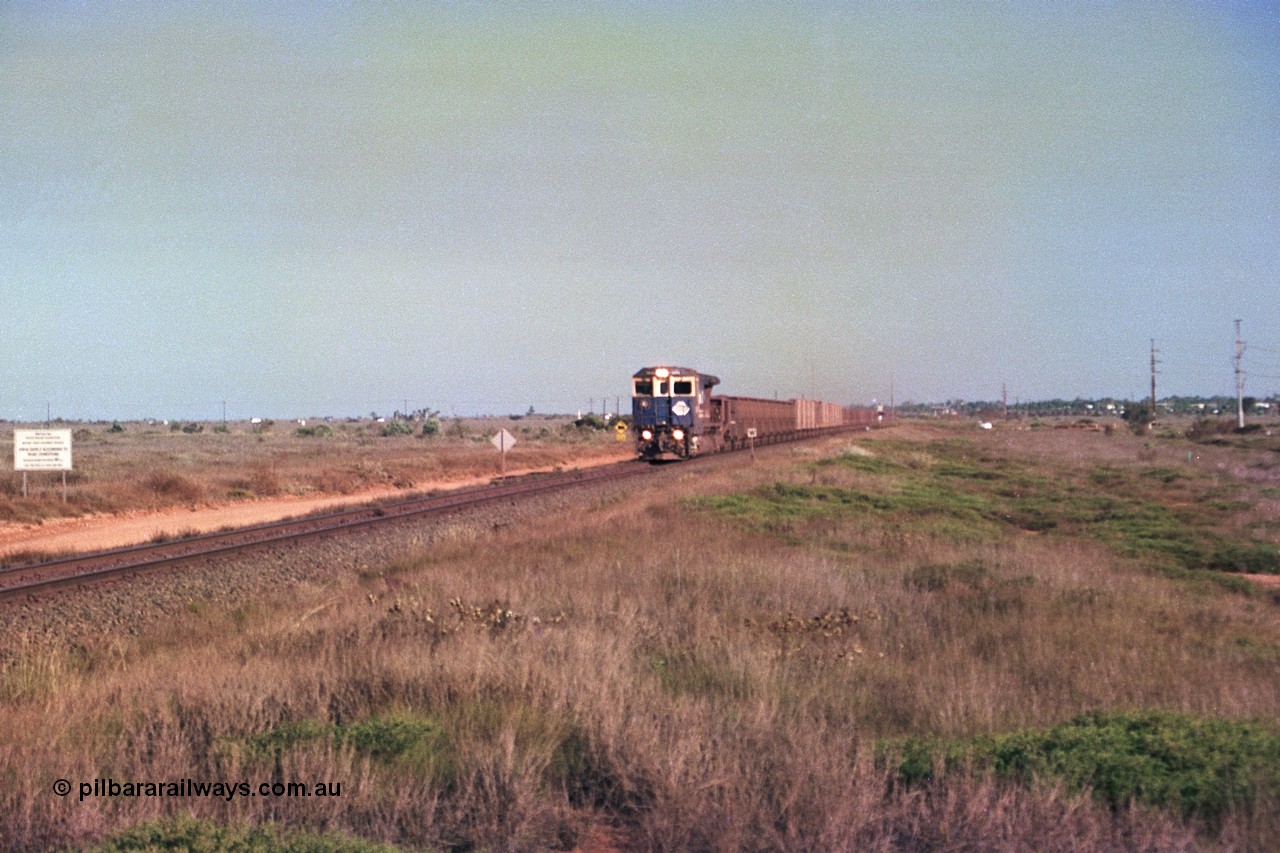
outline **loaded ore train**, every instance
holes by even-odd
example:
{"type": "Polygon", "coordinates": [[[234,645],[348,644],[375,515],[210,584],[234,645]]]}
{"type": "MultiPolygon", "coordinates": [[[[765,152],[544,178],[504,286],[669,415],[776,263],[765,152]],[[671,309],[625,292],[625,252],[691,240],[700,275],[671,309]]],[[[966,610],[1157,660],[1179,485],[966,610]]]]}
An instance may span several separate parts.
{"type": "Polygon", "coordinates": [[[869,428],[884,421],[886,414],[882,408],[849,407],[806,399],[775,400],[749,397],[712,395],[712,389],[721,382],[716,376],[681,367],[657,366],[640,369],[632,378],[632,413],[639,457],[652,461],[685,459],[696,455],[815,436],[827,432],[859,427],[869,428]]]}

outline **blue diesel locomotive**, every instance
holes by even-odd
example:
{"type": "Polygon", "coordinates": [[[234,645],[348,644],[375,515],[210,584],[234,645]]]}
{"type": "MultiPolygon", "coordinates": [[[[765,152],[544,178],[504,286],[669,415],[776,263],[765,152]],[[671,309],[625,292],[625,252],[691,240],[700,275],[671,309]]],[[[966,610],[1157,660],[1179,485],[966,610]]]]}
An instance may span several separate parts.
{"type": "Polygon", "coordinates": [[[882,424],[886,418],[883,408],[874,409],[851,407],[805,399],[776,400],[748,397],[712,395],[712,389],[721,381],[715,376],[684,367],[658,366],[640,369],[632,378],[632,413],[639,457],[652,461],[685,459],[700,454],[814,436],[829,431],[882,424]]]}
{"type": "Polygon", "coordinates": [[[649,460],[681,459],[696,455],[704,449],[702,445],[708,438],[714,443],[714,423],[710,390],[719,383],[718,377],[687,368],[662,366],[645,368],[634,374],[632,381],[632,412],[639,456],[649,460]]]}

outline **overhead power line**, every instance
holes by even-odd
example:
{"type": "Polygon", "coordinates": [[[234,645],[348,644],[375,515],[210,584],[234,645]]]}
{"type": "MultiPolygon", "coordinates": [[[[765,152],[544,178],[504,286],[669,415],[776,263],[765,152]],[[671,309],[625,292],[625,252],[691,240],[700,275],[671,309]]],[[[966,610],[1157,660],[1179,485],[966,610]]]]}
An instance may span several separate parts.
{"type": "Polygon", "coordinates": [[[1158,351],[1155,346],[1155,340],[1153,337],[1150,341],[1151,348],[1150,357],[1150,368],[1151,370],[1150,383],[1151,392],[1150,397],[1150,416],[1153,422],[1156,415],[1157,398],[1156,389],[1157,364],[1159,363],[1156,357],[1158,351]]]}
{"type": "Polygon", "coordinates": [[[1239,429],[1244,429],[1244,419],[1243,394],[1245,375],[1241,366],[1245,345],[1240,336],[1241,319],[1235,319],[1236,334],[1235,347],[1235,367],[1237,402],[1237,425],[1239,429]]]}

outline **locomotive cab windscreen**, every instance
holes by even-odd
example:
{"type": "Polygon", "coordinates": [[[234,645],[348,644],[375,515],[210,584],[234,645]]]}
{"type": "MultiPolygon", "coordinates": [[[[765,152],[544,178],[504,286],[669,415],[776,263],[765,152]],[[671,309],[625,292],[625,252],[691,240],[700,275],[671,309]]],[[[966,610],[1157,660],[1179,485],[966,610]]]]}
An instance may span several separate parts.
{"type": "Polygon", "coordinates": [[[660,397],[693,396],[697,393],[698,381],[697,376],[668,376],[664,377],[638,377],[633,380],[633,397],[660,397]]]}
{"type": "Polygon", "coordinates": [[[695,408],[701,408],[706,402],[706,390],[716,383],[716,378],[699,374],[693,371],[683,372],[677,368],[652,368],[640,372],[633,379],[633,407],[636,415],[668,417],[671,413],[682,418],[695,408]],[[678,403],[684,397],[684,406],[678,403]]]}
{"type": "Polygon", "coordinates": [[[719,382],[717,377],[682,368],[669,368],[659,367],[642,370],[633,377],[633,397],[657,397],[700,396],[719,382]]]}
{"type": "MultiPolygon", "coordinates": [[[[653,367],[643,369],[633,376],[632,396],[635,426],[642,430],[640,437],[644,438],[643,431],[649,431],[651,439],[659,430],[682,431],[687,432],[695,428],[705,414],[709,397],[709,389],[719,382],[716,377],[699,373],[690,369],[674,367],[653,367]]],[[[677,440],[683,440],[683,433],[677,440]]]]}

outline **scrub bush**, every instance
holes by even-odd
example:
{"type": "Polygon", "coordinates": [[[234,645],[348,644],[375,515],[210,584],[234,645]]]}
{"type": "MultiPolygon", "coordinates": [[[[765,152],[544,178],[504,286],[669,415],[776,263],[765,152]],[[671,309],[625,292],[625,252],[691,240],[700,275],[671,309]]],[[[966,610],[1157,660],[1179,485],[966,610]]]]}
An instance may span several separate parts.
{"type": "Polygon", "coordinates": [[[1216,824],[1231,810],[1280,796],[1280,733],[1274,725],[1153,710],[1136,712],[1099,712],[1083,715],[1052,728],[1024,730],[969,739],[937,739],[914,737],[879,744],[880,757],[895,756],[897,777],[911,785],[933,778],[939,767],[946,773],[967,770],[1022,782],[1045,779],[1062,780],[1075,790],[1090,788],[1097,798],[1116,809],[1135,801],[1168,809],[1216,824]]]}

